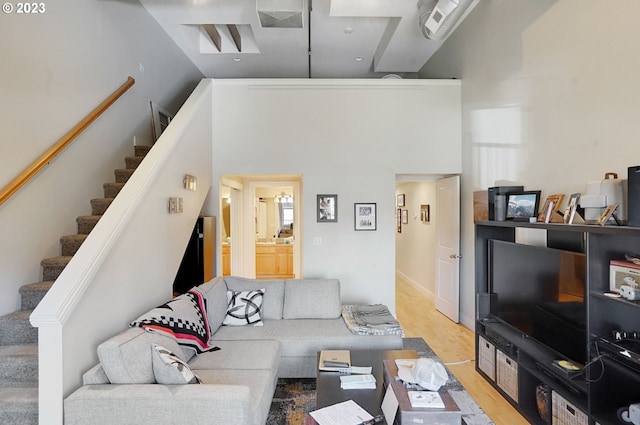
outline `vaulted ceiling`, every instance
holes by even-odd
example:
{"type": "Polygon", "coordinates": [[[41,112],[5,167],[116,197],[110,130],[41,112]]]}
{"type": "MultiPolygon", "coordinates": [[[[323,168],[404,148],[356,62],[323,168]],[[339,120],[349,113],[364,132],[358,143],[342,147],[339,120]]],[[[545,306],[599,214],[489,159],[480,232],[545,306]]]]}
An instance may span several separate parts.
{"type": "Polygon", "coordinates": [[[414,77],[433,53],[439,48],[450,32],[443,31],[444,37],[437,40],[425,38],[419,24],[421,18],[439,3],[459,4],[456,10],[442,26],[452,30],[473,8],[479,0],[362,0],[139,0],[142,4],[206,77],[217,78],[379,78],[386,76],[414,77]]]}

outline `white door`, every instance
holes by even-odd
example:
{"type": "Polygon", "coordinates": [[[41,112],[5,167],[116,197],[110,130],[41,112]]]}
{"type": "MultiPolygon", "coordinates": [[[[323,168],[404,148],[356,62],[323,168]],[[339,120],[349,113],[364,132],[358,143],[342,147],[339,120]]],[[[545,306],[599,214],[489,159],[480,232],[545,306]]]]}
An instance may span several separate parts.
{"type": "Polygon", "coordinates": [[[435,307],[441,312],[455,322],[459,323],[459,272],[460,246],[460,180],[459,175],[438,180],[436,190],[437,236],[436,295],[435,307]]]}

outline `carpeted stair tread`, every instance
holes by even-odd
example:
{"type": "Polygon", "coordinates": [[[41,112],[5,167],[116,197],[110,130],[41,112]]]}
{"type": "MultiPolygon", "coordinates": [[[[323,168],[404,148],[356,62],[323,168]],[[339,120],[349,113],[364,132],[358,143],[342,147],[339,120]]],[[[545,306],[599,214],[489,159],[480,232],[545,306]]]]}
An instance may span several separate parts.
{"type": "Polygon", "coordinates": [[[37,387],[38,383],[38,348],[36,344],[30,344],[26,345],[18,345],[0,346],[0,364],[3,364],[0,368],[0,388],[17,387],[37,387]]]}
{"type": "Polygon", "coordinates": [[[125,183],[113,182],[109,182],[111,183],[107,183],[103,184],[103,190],[105,198],[115,198],[116,196],[124,186],[125,183]]]}
{"type": "Polygon", "coordinates": [[[41,281],[22,286],[19,290],[21,297],[21,310],[33,310],[38,304],[51,287],[53,285],[53,281],[41,281]]]}
{"type": "Polygon", "coordinates": [[[149,151],[151,150],[152,146],[142,145],[135,145],[134,148],[134,155],[137,157],[142,157],[146,156],[149,151]]]}
{"type": "Polygon", "coordinates": [[[137,156],[128,156],[126,157],[125,158],[125,168],[128,169],[136,169],[145,157],[137,156]]]}
{"type": "Polygon", "coordinates": [[[38,425],[38,388],[0,388],[0,424],[23,425],[38,425]]]}
{"type": "Polygon", "coordinates": [[[17,425],[38,425],[38,330],[29,323],[29,316],[43,298],[105,212],[151,148],[151,146],[134,146],[134,156],[125,157],[125,169],[114,170],[115,182],[103,184],[104,198],[91,199],[92,215],[76,217],[78,234],[62,236],[60,240],[61,248],[61,256],[47,258],[41,261],[43,281],[22,286],[19,291],[21,298],[21,310],[0,317],[0,425],[8,424],[17,425]]]}
{"type": "Polygon", "coordinates": [[[88,235],[86,234],[76,234],[74,235],[68,235],[60,237],[61,249],[61,254],[64,256],[73,256],[77,251],[86,239],[88,235]]]}
{"type": "Polygon", "coordinates": [[[78,216],[76,219],[79,234],[89,234],[93,229],[99,220],[103,215],[91,215],[89,216],[78,216]]]}
{"type": "Polygon", "coordinates": [[[114,170],[115,180],[115,181],[121,183],[125,183],[131,176],[135,170],[136,169],[118,169],[114,170]]]}
{"type": "Polygon", "coordinates": [[[73,256],[58,256],[44,259],[40,262],[43,269],[43,281],[54,281],[60,274],[69,262],[73,256]]]}
{"type": "Polygon", "coordinates": [[[92,215],[103,215],[107,208],[109,207],[113,200],[113,198],[95,198],[90,201],[92,209],[92,215]]]}
{"type": "Polygon", "coordinates": [[[12,313],[0,317],[0,345],[36,344],[38,340],[37,328],[32,327],[29,321],[29,317],[33,310],[19,310],[12,313]]]}

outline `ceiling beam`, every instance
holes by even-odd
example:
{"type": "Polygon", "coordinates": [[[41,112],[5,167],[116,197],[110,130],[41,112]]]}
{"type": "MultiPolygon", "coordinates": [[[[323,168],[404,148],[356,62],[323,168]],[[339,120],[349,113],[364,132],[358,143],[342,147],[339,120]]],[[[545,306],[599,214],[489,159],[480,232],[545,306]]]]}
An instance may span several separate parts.
{"type": "Polygon", "coordinates": [[[227,24],[227,27],[230,33],[235,45],[236,45],[238,52],[242,52],[241,43],[241,36],[237,27],[237,25],[233,24],[227,24]]]}
{"type": "Polygon", "coordinates": [[[221,38],[220,34],[214,24],[202,24],[202,27],[205,31],[219,52],[221,52],[222,51],[221,46],[221,38]]]}

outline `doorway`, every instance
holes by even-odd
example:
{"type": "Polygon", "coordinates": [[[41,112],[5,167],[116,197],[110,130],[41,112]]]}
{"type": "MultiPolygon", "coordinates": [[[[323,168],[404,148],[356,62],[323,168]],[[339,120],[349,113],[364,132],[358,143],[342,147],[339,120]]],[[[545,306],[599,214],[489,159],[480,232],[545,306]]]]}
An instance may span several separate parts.
{"type": "MultiPolygon", "coordinates": [[[[453,264],[447,263],[448,268],[443,268],[442,253],[443,240],[449,242],[456,239],[457,245],[453,249],[459,249],[459,202],[456,211],[442,212],[454,207],[442,196],[441,183],[449,179],[439,175],[397,175],[396,180],[396,273],[399,278],[434,301],[437,306],[442,304],[437,301],[450,291],[443,291],[443,277],[452,277],[454,273],[444,273],[448,270],[457,269],[459,261],[456,250],[456,258],[450,258],[453,264]]],[[[448,310],[438,309],[454,321],[458,321],[457,289],[460,283],[449,280],[445,283],[455,290],[456,297],[447,297],[456,300],[450,304],[448,310]]],[[[450,193],[450,197],[459,199],[459,186],[456,193],[450,193]]],[[[447,261],[452,253],[447,252],[447,261]]]]}
{"type": "Polygon", "coordinates": [[[220,214],[222,221],[220,242],[221,246],[223,275],[230,275],[261,279],[285,279],[302,277],[301,270],[301,221],[302,217],[301,202],[301,176],[259,176],[245,175],[223,177],[223,182],[235,181],[236,197],[228,197],[224,182],[221,187],[220,214]]]}

